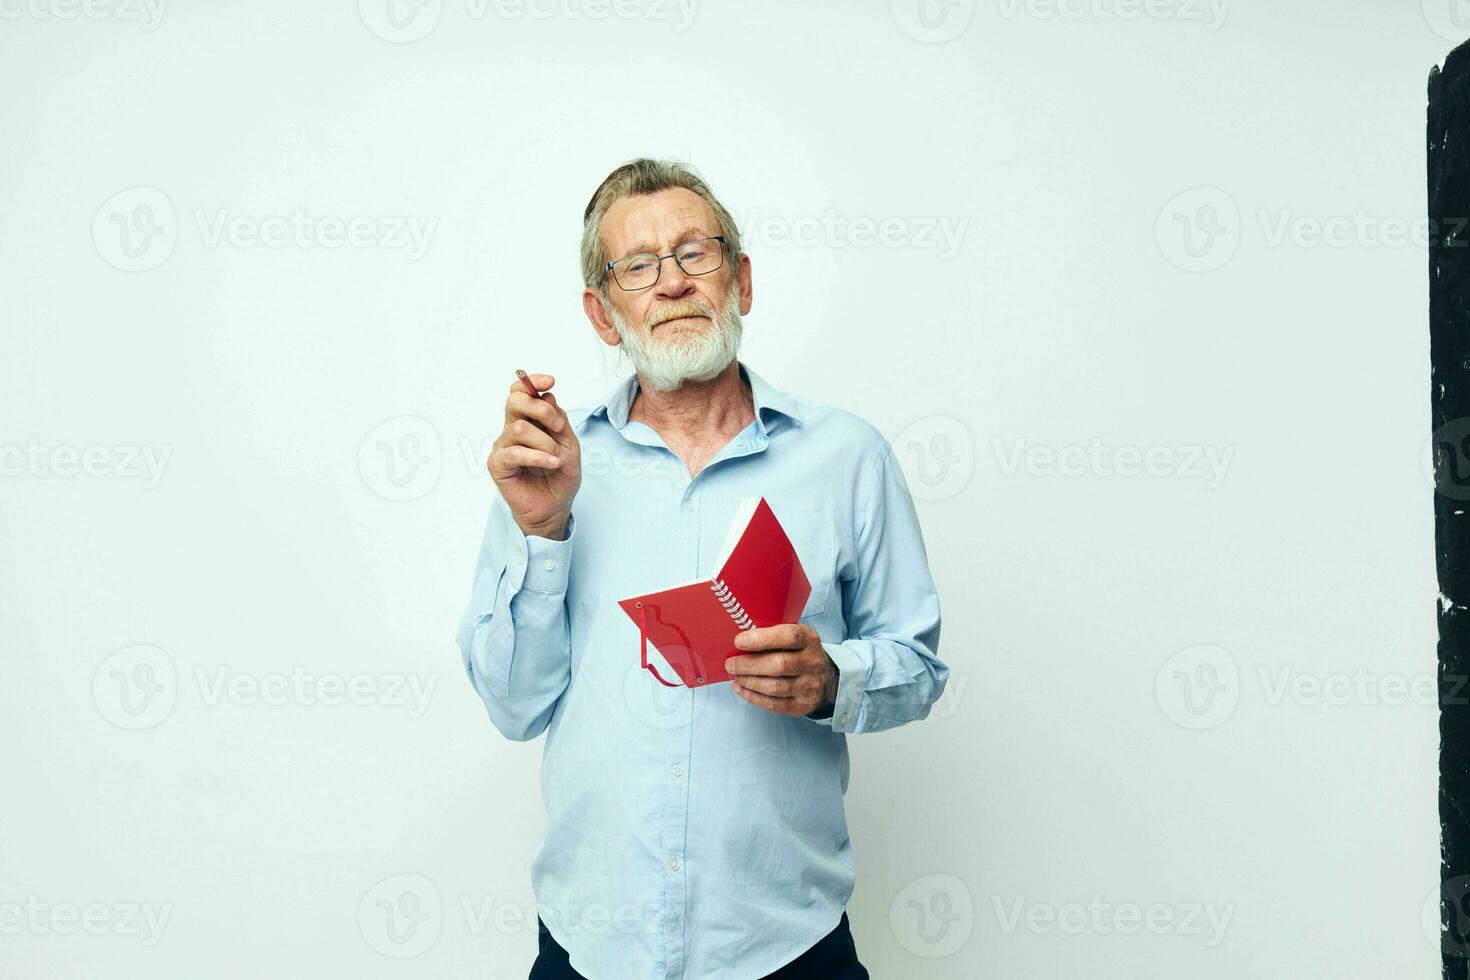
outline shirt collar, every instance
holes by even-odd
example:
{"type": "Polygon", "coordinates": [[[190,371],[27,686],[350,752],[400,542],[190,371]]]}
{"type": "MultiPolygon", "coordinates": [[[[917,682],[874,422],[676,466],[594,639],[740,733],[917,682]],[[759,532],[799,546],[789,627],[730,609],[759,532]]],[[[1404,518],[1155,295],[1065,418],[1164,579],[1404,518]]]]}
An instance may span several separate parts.
{"type": "MultiPolygon", "coordinates": [[[[794,397],[773,387],[742,361],[737,361],[743,376],[750,386],[753,397],[757,428],[767,437],[773,425],[778,425],[781,418],[789,420],[791,424],[799,425],[803,420],[801,405],[794,397]]],[[[595,404],[589,411],[589,417],[603,414],[614,427],[621,432],[628,422],[628,415],[638,387],[638,375],[634,373],[615,387],[602,401],[595,404]]]]}

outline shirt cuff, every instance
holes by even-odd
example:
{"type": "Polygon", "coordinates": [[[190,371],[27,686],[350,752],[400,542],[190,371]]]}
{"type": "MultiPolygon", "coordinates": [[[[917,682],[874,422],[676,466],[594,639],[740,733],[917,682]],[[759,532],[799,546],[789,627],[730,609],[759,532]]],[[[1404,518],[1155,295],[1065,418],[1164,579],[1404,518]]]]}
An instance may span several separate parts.
{"type": "Polygon", "coordinates": [[[822,646],[837,668],[839,676],[836,699],[831,711],[831,726],[834,731],[845,732],[856,731],[859,726],[862,703],[867,681],[867,665],[855,652],[839,643],[822,642],[822,646]]]}
{"type": "Polygon", "coordinates": [[[568,516],[567,537],[562,541],[534,535],[524,536],[526,570],[520,589],[526,591],[553,594],[561,594],[567,591],[571,555],[573,548],[575,528],[575,516],[568,516]]]}

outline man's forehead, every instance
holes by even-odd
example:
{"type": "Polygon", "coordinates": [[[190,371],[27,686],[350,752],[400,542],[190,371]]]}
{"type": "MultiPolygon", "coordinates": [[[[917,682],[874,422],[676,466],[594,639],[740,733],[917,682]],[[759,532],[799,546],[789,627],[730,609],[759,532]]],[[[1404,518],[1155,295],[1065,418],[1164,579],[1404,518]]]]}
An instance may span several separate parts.
{"type": "Polygon", "coordinates": [[[695,193],[681,188],[652,194],[619,199],[609,209],[603,220],[603,228],[610,244],[637,240],[651,245],[685,229],[698,227],[713,232],[718,223],[709,205],[695,193]]]}

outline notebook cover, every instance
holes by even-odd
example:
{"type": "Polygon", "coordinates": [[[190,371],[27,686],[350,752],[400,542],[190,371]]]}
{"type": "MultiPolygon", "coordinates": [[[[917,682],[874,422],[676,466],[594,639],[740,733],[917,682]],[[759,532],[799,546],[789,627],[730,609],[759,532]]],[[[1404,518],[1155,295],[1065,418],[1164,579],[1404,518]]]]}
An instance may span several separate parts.
{"type": "MultiPolygon", "coordinates": [[[[696,687],[730,680],[730,676],[724,669],[724,659],[742,653],[733,644],[740,627],[721,601],[711,581],[707,580],[617,601],[634,623],[645,622],[648,640],[686,686],[696,687]]],[[[745,529],[716,577],[728,588],[755,628],[796,622],[812,590],[793,546],[767,502],[761,497],[745,529]]]]}
{"type": "Polygon", "coordinates": [[[758,627],[796,622],[810,595],[811,587],[792,544],[768,503],[761,498],[739,542],[717,576],[730,590],[758,627]]]}
{"type": "Polygon", "coordinates": [[[685,686],[696,687],[729,680],[730,676],[724,669],[724,659],[739,652],[734,646],[734,638],[740,631],[715,594],[708,581],[618,601],[636,625],[640,620],[640,615],[646,612],[646,628],[649,646],[658,652],[685,686]],[[638,601],[644,602],[644,610],[636,607],[638,601]]]}

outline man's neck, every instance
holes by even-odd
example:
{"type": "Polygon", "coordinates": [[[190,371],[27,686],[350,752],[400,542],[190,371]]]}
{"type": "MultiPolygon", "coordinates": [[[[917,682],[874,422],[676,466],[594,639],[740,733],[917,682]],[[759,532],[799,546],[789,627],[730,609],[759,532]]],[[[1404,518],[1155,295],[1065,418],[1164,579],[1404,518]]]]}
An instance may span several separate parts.
{"type": "Polygon", "coordinates": [[[743,430],[754,418],[753,396],[740,374],[738,360],[733,360],[726,370],[714,378],[704,382],[687,381],[673,391],[656,391],[645,387],[640,376],[638,390],[628,416],[630,421],[640,421],[664,435],[683,441],[699,441],[717,435],[730,436],[743,430]]]}

